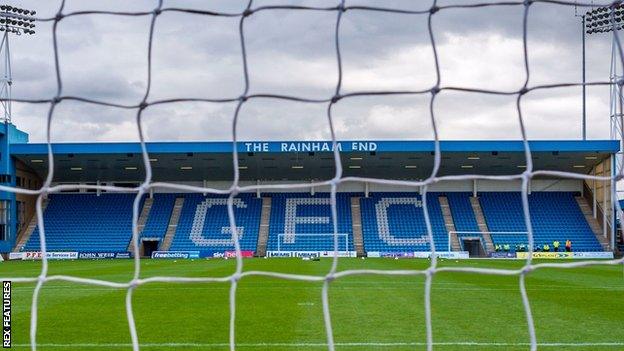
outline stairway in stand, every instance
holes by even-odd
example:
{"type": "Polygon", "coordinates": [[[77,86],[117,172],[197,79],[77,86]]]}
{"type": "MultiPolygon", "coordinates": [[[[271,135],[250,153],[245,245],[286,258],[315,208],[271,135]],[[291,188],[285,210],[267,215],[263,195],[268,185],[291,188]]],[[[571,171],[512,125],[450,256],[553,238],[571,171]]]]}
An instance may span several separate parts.
{"type": "MultiPolygon", "coordinates": [[[[137,229],[139,240],[147,222],[148,217],[152,207],[154,199],[152,198],[147,198],[144,202],[143,207],[139,216],[137,223],[137,229]]],[[[128,246],[128,250],[133,256],[134,252],[134,247],[132,237],[128,246]]],[[[140,245],[140,240],[139,243],[140,245]]]]}
{"type": "MultiPolygon", "coordinates": [[[[18,235],[16,240],[16,244],[12,252],[19,252],[29,240],[37,225],[37,217],[36,212],[32,217],[28,224],[18,235]]],[[[42,212],[44,213],[49,201],[50,200],[44,199],[42,202],[42,212]]]]}
{"type": "Polygon", "coordinates": [[[360,197],[351,197],[351,213],[352,223],[353,239],[353,243],[356,253],[356,257],[365,257],[365,251],[363,242],[362,225],[361,216],[360,201],[360,197]]]}
{"type": "Polygon", "coordinates": [[[450,236],[450,251],[461,251],[461,247],[458,236],[457,237],[456,229],[450,208],[447,196],[440,196],[439,198],[440,206],[442,210],[445,225],[446,229],[450,236]]]}
{"type": "Polygon", "coordinates": [[[494,247],[488,227],[478,197],[470,197],[471,205],[476,218],[479,229],[484,239],[486,247],[486,254],[494,251],[494,247]]]}
{"type": "Polygon", "coordinates": [[[576,201],[593,233],[601,245],[604,251],[610,251],[608,240],[603,235],[603,231],[602,227],[600,223],[597,219],[593,217],[593,212],[591,207],[586,198],[579,196],[575,196],[576,201]]]}
{"type": "Polygon", "coordinates": [[[158,250],[164,251],[168,251],[174,238],[184,202],[185,198],[181,197],[176,198],[171,216],[167,229],[165,236],[158,250]]]}
{"type": "Polygon", "coordinates": [[[261,257],[266,256],[266,252],[269,232],[269,224],[271,212],[271,204],[272,202],[270,197],[262,197],[262,205],[260,225],[257,245],[256,252],[256,256],[261,257]]]}

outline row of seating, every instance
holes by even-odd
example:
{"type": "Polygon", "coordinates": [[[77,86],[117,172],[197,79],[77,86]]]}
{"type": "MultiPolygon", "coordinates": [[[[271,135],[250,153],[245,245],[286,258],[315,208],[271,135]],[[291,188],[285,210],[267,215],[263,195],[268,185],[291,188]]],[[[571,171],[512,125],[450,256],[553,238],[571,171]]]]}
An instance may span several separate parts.
{"type": "MultiPolygon", "coordinates": [[[[170,250],[177,251],[195,251],[199,250],[218,251],[232,250],[234,246],[231,227],[227,209],[228,196],[215,196],[205,197],[201,194],[183,194],[184,202],[174,238],[170,250]]],[[[244,193],[233,199],[233,206],[238,238],[241,250],[255,251],[256,249],[260,220],[262,200],[256,198],[254,194],[244,193]]]]}
{"type": "MultiPolygon", "coordinates": [[[[569,192],[534,192],[528,196],[531,222],[535,243],[551,243],[555,241],[564,242],[569,239],[573,242],[575,251],[601,251],[602,247],[596,238],[592,231],[575,199],[575,193],[569,192]]],[[[527,229],[524,216],[521,194],[517,192],[484,192],[479,194],[480,201],[489,231],[494,232],[514,232],[518,234],[492,234],[492,240],[494,244],[509,244],[513,246],[528,242],[526,234],[527,229]]]]}
{"type": "Polygon", "coordinates": [[[452,192],[445,194],[448,200],[454,223],[461,249],[464,249],[464,243],[462,239],[469,237],[483,240],[483,236],[479,234],[480,230],[470,200],[472,193],[464,192],[452,192]]]}
{"type": "MultiPolygon", "coordinates": [[[[373,193],[369,197],[360,199],[362,218],[362,233],[366,250],[371,251],[393,252],[430,251],[430,240],[425,219],[423,197],[414,193],[373,193]]],[[[426,206],[428,213],[434,242],[436,250],[447,251],[448,236],[441,208],[436,195],[429,193],[427,197],[426,206]]]]}
{"type": "MultiPolygon", "coordinates": [[[[421,195],[411,192],[375,192],[366,197],[358,193],[338,193],[336,197],[335,229],[330,193],[272,193],[263,195],[272,199],[267,250],[308,251],[333,250],[336,231],[338,248],[342,251],[354,251],[351,211],[351,199],[358,196],[362,219],[362,231],[365,250],[388,252],[430,251],[430,239],[425,216],[425,200],[421,195]]],[[[133,194],[53,194],[44,215],[48,249],[59,251],[125,251],[131,238],[133,194]]],[[[200,194],[156,194],[141,237],[162,239],[167,229],[176,198],[183,197],[184,201],[176,231],[170,250],[181,251],[221,251],[233,249],[232,231],[227,208],[227,196],[204,196],[200,194]]],[[[528,197],[535,242],[546,242],[572,240],[576,251],[598,251],[602,249],[592,232],[571,192],[535,192],[528,197]]],[[[492,242],[513,244],[527,242],[521,198],[518,192],[484,192],[479,194],[479,200],[490,232],[516,232],[516,234],[492,234],[492,242]]],[[[448,250],[448,234],[438,196],[447,196],[454,223],[460,237],[482,237],[478,234],[460,234],[480,231],[470,200],[471,193],[463,192],[427,193],[426,205],[432,237],[437,251],[448,250]]],[[[233,200],[233,206],[236,229],[242,250],[256,251],[262,210],[262,200],[250,193],[242,193],[233,200]]],[[[22,249],[26,251],[39,251],[39,231],[37,227],[30,239],[22,249]]]]}
{"type": "Polygon", "coordinates": [[[290,251],[301,251],[334,250],[334,233],[337,232],[338,246],[339,251],[353,251],[353,240],[350,198],[352,194],[346,193],[338,193],[336,197],[336,231],[334,225],[331,207],[330,193],[318,193],[314,195],[307,193],[273,193],[265,195],[271,197],[272,201],[267,247],[269,251],[281,250],[290,251]]]}
{"type": "Polygon", "coordinates": [[[149,238],[162,239],[166,232],[171,216],[177,194],[154,194],[152,206],[150,210],[149,215],[144,228],[141,234],[142,238],[149,238]]]}
{"type": "MultiPolygon", "coordinates": [[[[49,198],[47,207],[43,215],[44,219],[47,250],[54,251],[126,251],[132,234],[132,217],[135,194],[103,194],[99,197],[94,194],[52,194],[49,198]]],[[[22,249],[24,251],[40,251],[40,229],[38,225],[22,249]]]]}

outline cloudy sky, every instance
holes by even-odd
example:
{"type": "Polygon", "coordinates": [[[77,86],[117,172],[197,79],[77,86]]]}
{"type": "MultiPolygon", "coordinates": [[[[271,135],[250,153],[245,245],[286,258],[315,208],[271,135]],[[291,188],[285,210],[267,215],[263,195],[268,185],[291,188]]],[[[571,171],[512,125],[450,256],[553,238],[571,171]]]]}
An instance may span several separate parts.
{"type": "MultiPolygon", "coordinates": [[[[338,78],[333,39],[336,11],[261,11],[244,21],[250,78],[250,93],[277,93],[312,98],[331,98],[338,78]]],[[[244,86],[240,43],[238,36],[238,19],[167,12],[157,18],[153,47],[153,80],[149,101],[173,98],[227,98],[240,96],[244,86]]],[[[149,16],[132,17],[100,15],[83,15],[63,19],[57,28],[64,94],[124,104],[138,104],[146,89],[149,16]]],[[[431,88],[435,82],[434,62],[425,16],[351,10],[344,14],[340,35],[343,63],[343,93],[367,90],[414,90],[431,88]]],[[[518,90],[524,79],[522,43],[522,6],[443,10],[433,17],[443,85],[502,90],[518,90]]],[[[382,96],[342,99],[335,108],[335,124],[339,139],[431,139],[432,133],[428,110],[429,96],[382,96]]],[[[530,85],[581,81],[581,25],[572,6],[533,4],[529,16],[529,56],[531,71],[530,85]]],[[[442,139],[516,139],[520,137],[514,98],[444,91],[436,100],[435,113],[442,139]]],[[[309,104],[263,99],[247,101],[240,114],[239,136],[240,140],[329,139],[326,104],[309,104]]],[[[177,103],[148,107],[143,117],[148,140],[229,140],[235,103],[177,103]]],[[[65,101],[55,111],[52,130],[53,141],[135,141],[139,139],[135,119],[136,111],[65,101]]],[[[581,137],[581,91],[579,87],[533,92],[525,96],[522,105],[530,139],[572,139],[581,137]]],[[[14,98],[50,98],[56,94],[51,22],[39,23],[36,36],[12,38],[14,98]]],[[[607,87],[588,87],[588,138],[597,139],[609,137],[609,92],[607,87]]],[[[587,81],[608,81],[611,43],[608,34],[587,37],[587,81]]],[[[48,105],[20,104],[14,104],[13,122],[31,135],[31,141],[44,141],[48,105]]],[[[64,13],[85,10],[149,11],[157,5],[157,0],[67,0],[64,13]]],[[[164,0],[164,6],[230,12],[242,12],[248,1],[164,0]]],[[[431,5],[428,1],[348,0],[347,5],[361,4],[406,9],[424,9],[431,5]]],[[[53,17],[61,1],[23,0],[12,5],[38,10],[37,17],[53,17]]],[[[255,0],[253,6],[297,3],[318,6],[336,6],[337,0],[296,1],[255,0]]],[[[469,3],[473,0],[439,1],[439,4],[469,3]]]]}

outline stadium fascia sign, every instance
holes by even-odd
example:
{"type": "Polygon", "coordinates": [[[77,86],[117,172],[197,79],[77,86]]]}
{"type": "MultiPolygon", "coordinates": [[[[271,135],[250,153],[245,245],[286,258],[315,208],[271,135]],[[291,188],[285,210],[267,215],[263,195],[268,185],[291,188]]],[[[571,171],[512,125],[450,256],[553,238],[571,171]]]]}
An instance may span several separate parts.
{"type": "MultiPolygon", "coordinates": [[[[14,260],[43,260],[43,253],[39,251],[28,251],[25,252],[10,253],[9,259],[14,260]]],[[[78,258],[78,252],[46,252],[46,258],[49,260],[72,260],[78,258]]]]}
{"type": "MultiPolygon", "coordinates": [[[[533,252],[531,256],[535,259],[613,259],[614,256],[613,252],[533,252]]],[[[519,252],[515,253],[511,252],[494,252],[489,254],[490,258],[524,259],[526,259],[530,256],[528,252],[519,252]]]]}
{"type": "Polygon", "coordinates": [[[81,252],[77,255],[79,259],[121,259],[130,258],[130,253],[128,252],[81,252]]]}
{"type": "MultiPolygon", "coordinates": [[[[254,251],[245,250],[241,250],[240,253],[241,253],[241,257],[245,258],[249,258],[254,256],[254,251]]],[[[236,258],[236,251],[225,251],[224,253],[224,257],[227,258],[236,258]]]]}
{"type": "Polygon", "coordinates": [[[21,260],[23,256],[23,252],[10,252],[9,255],[8,259],[11,260],[21,260]]]}
{"type": "MultiPolygon", "coordinates": [[[[443,251],[445,252],[436,252],[436,256],[439,258],[444,259],[468,259],[470,254],[466,251],[452,252],[443,251]]],[[[417,258],[429,258],[431,257],[431,253],[429,252],[414,252],[414,257],[417,258]]]]}
{"type": "MultiPolygon", "coordinates": [[[[236,258],[236,251],[233,250],[221,251],[199,250],[199,258],[236,258]]],[[[255,252],[250,250],[241,250],[241,256],[245,258],[254,256],[255,252]]]]}
{"type": "MultiPolygon", "coordinates": [[[[570,259],[574,256],[572,252],[532,252],[532,258],[539,259],[570,259]]],[[[518,259],[526,259],[530,256],[528,252],[517,252],[516,255],[518,259]]]]}
{"type": "MultiPolygon", "coordinates": [[[[387,258],[427,258],[427,259],[431,257],[431,252],[425,252],[421,251],[413,252],[384,252],[371,251],[367,252],[367,257],[376,258],[380,257],[387,258]]],[[[455,252],[451,252],[446,251],[442,252],[436,252],[436,257],[444,259],[465,259],[469,258],[469,253],[465,251],[455,252]]]]}
{"type": "MultiPolygon", "coordinates": [[[[242,142],[243,152],[330,152],[334,151],[334,146],[332,142],[325,141],[323,142],[316,142],[242,142]]],[[[364,152],[377,151],[378,147],[377,142],[365,141],[358,141],[344,142],[336,142],[336,149],[339,151],[364,152]]]]}
{"type": "Polygon", "coordinates": [[[199,251],[153,251],[151,257],[151,258],[156,259],[192,259],[199,258],[199,251]]]}
{"type": "Polygon", "coordinates": [[[491,252],[489,255],[490,258],[501,259],[505,258],[510,259],[515,259],[517,258],[516,253],[510,252],[491,252]]]}
{"type": "Polygon", "coordinates": [[[578,259],[612,259],[615,257],[614,256],[613,252],[573,252],[573,258],[578,259]]]}
{"type": "MultiPolygon", "coordinates": [[[[283,257],[281,258],[296,257],[298,258],[303,257],[309,257],[313,256],[320,257],[334,257],[334,251],[266,251],[266,257],[283,257]]],[[[356,251],[338,251],[338,257],[356,257],[356,251]]]]}

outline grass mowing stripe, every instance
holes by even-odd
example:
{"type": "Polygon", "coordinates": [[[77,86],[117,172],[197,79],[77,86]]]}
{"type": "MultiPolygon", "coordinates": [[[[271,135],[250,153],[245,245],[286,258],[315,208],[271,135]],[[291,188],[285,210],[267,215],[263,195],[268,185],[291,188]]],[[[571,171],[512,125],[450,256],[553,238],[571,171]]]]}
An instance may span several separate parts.
{"type": "MultiPolygon", "coordinates": [[[[558,350],[624,350],[624,329],[612,327],[624,321],[624,301],[621,297],[624,284],[621,267],[597,266],[589,268],[564,270],[547,269],[530,272],[527,284],[535,318],[538,340],[567,342],[541,342],[540,348],[558,350]]],[[[446,272],[434,275],[432,300],[434,341],[437,348],[444,350],[528,350],[526,322],[519,292],[517,277],[488,276],[476,274],[446,272]]],[[[349,276],[334,281],[330,286],[330,306],[337,345],[343,349],[368,351],[382,349],[395,351],[424,349],[424,342],[423,278],[418,276],[349,276]]],[[[227,350],[229,314],[228,305],[229,283],[150,283],[138,288],[132,300],[140,342],[145,349],[227,350]]],[[[256,276],[241,279],[237,293],[236,338],[239,349],[279,351],[326,349],[319,284],[256,276]]],[[[124,305],[125,290],[62,282],[49,282],[44,285],[40,299],[38,339],[41,349],[93,350],[130,349],[124,305]]],[[[144,260],[144,277],[165,275],[186,277],[223,276],[232,273],[234,260],[161,261],[144,260]]],[[[54,274],[69,274],[92,278],[125,280],[132,267],[128,261],[54,261],[52,269],[54,274]]],[[[33,284],[15,283],[14,288],[14,347],[29,350],[28,337],[33,284]]],[[[329,268],[331,261],[310,262],[297,259],[245,260],[246,269],[252,270],[323,275],[329,268]]],[[[416,269],[427,265],[427,260],[372,260],[340,259],[341,269],[416,269]]],[[[5,262],[0,265],[0,276],[22,276],[32,271],[37,262],[5,262]]],[[[517,262],[483,261],[441,262],[441,265],[510,268],[517,262]]]]}
{"type": "MultiPolygon", "coordinates": [[[[252,287],[248,286],[239,288],[242,290],[265,289],[312,290],[321,290],[321,287],[315,287],[271,286],[256,285],[252,287]]],[[[518,291],[518,287],[502,288],[437,288],[434,286],[432,290],[470,291],[518,291]]],[[[59,286],[49,287],[44,285],[42,289],[53,290],[72,290],[95,291],[107,291],[122,290],[117,288],[94,288],[84,287],[78,288],[74,286],[59,286]]],[[[604,290],[613,291],[624,291],[624,287],[619,286],[615,287],[608,287],[596,287],[574,288],[566,287],[565,290],[584,291],[604,290]]],[[[199,286],[195,287],[176,287],[177,290],[229,290],[229,287],[207,286],[199,286]]],[[[402,290],[406,287],[389,287],[378,286],[374,287],[367,287],[366,290],[402,290]]],[[[564,289],[560,287],[554,287],[550,288],[527,288],[526,291],[560,291],[564,289]]],[[[340,290],[359,290],[363,287],[347,286],[332,286],[331,289],[340,290]]],[[[140,289],[161,290],[168,290],[172,287],[159,287],[141,286],[140,289]]],[[[34,288],[22,288],[17,290],[24,290],[28,291],[34,288]]],[[[406,285],[416,287],[423,284],[414,284],[412,285],[406,285]]],[[[212,284],[210,283],[197,283],[200,284],[212,284]]]]}
{"type": "MultiPolygon", "coordinates": [[[[426,342],[354,342],[348,343],[340,342],[336,342],[334,346],[347,347],[393,347],[416,346],[426,346],[426,342]]],[[[237,347],[257,348],[276,347],[313,348],[327,347],[327,343],[316,343],[294,342],[292,343],[236,343],[237,347]]],[[[530,346],[530,343],[492,342],[463,342],[434,342],[433,346],[464,346],[468,347],[479,346],[502,347],[525,346],[530,346]]],[[[546,343],[538,343],[538,347],[609,347],[624,346],[624,342],[590,342],[580,343],[558,342],[548,342],[546,343]]],[[[139,346],[146,348],[162,347],[175,348],[200,347],[206,348],[221,347],[228,347],[229,343],[143,343],[139,346]]],[[[41,347],[58,348],[100,348],[104,347],[113,348],[125,348],[133,346],[129,343],[120,343],[98,344],[83,343],[81,344],[37,344],[41,347]]],[[[19,344],[12,347],[30,347],[30,344],[19,344]]]]}

